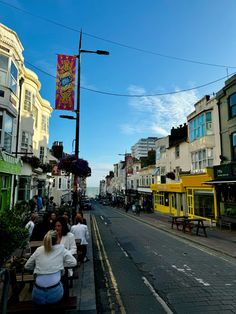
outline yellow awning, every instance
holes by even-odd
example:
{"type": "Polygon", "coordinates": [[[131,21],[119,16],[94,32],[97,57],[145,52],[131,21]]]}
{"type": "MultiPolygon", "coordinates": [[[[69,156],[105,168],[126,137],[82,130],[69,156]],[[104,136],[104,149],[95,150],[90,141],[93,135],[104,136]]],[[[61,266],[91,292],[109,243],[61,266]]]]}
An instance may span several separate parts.
{"type": "Polygon", "coordinates": [[[169,183],[163,184],[159,183],[161,184],[153,184],[149,187],[154,191],[158,191],[173,192],[181,193],[185,192],[185,190],[182,183],[169,183]]]}

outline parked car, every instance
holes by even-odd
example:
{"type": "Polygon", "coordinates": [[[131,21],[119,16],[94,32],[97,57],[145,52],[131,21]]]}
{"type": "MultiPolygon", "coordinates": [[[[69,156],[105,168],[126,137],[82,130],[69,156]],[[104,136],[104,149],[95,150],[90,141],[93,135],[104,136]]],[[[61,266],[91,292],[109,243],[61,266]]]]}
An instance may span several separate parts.
{"type": "Polygon", "coordinates": [[[110,205],[110,201],[108,200],[103,200],[102,205],[106,206],[110,205]]]}
{"type": "Polygon", "coordinates": [[[90,200],[88,199],[82,199],[81,202],[81,209],[84,210],[91,210],[92,209],[92,205],[90,200]]]}

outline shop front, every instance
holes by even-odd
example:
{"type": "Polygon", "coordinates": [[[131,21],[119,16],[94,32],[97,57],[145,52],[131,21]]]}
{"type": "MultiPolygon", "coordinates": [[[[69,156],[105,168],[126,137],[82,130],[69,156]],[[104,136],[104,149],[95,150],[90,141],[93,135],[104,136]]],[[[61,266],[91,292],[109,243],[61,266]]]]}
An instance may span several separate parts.
{"type": "Polygon", "coordinates": [[[211,168],[207,168],[207,172],[200,174],[194,174],[183,176],[181,177],[183,185],[186,191],[187,207],[187,214],[191,216],[195,216],[208,219],[217,219],[217,209],[216,194],[214,186],[206,183],[212,180],[213,175],[213,171],[211,168]]]}
{"type": "Polygon", "coordinates": [[[139,203],[141,207],[144,212],[153,212],[153,194],[151,189],[146,187],[138,187],[137,190],[138,195],[139,203]]]}
{"type": "Polygon", "coordinates": [[[154,211],[158,211],[164,213],[172,215],[181,215],[185,214],[186,208],[185,190],[182,183],[178,182],[179,183],[168,183],[152,184],[151,187],[152,192],[153,190],[153,195],[154,211]]]}
{"type": "Polygon", "coordinates": [[[231,163],[215,166],[214,167],[214,180],[205,183],[214,185],[216,193],[217,211],[217,217],[222,217],[226,216],[235,219],[236,224],[236,163],[231,163]]]}
{"type": "Polygon", "coordinates": [[[14,157],[11,155],[3,151],[0,151],[0,211],[3,210],[10,209],[11,205],[11,200],[13,184],[15,184],[14,176],[20,174],[21,172],[22,167],[22,163],[19,159],[14,157]]]}

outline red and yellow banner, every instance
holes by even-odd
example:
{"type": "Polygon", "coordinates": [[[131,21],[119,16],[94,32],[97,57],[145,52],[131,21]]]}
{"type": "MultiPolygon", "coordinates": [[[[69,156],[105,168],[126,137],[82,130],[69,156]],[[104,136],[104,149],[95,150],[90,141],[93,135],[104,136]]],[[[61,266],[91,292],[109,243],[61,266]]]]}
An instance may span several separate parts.
{"type": "Polygon", "coordinates": [[[125,156],[126,169],[126,173],[129,175],[133,174],[133,157],[131,155],[127,154],[125,156]]]}
{"type": "Polygon", "coordinates": [[[56,98],[55,109],[62,110],[74,110],[74,92],[75,80],[76,60],[76,56],[58,55],[57,63],[57,67],[56,90],[56,98]]]}

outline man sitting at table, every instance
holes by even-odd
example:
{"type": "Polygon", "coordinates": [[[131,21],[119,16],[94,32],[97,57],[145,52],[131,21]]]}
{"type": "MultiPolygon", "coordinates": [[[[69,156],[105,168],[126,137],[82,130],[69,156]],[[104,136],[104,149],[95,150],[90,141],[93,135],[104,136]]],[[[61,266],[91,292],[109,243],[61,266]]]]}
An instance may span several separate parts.
{"type": "Polygon", "coordinates": [[[70,252],[62,245],[57,243],[57,232],[50,229],[45,236],[43,242],[43,246],[38,247],[28,260],[24,267],[28,270],[34,270],[34,274],[36,275],[36,278],[32,293],[32,301],[37,304],[53,304],[58,302],[62,299],[64,292],[63,286],[61,282],[61,275],[64,271],[64,267],[72,267],[76,266],[77,262],[70,252]]]}

